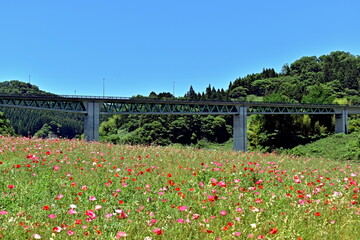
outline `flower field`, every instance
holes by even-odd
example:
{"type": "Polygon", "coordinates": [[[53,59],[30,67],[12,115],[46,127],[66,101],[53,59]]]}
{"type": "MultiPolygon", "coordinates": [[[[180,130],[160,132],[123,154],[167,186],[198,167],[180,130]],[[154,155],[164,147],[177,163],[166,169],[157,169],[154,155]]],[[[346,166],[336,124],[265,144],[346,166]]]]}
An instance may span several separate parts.
{"type": "Polygon", "coordinates": [[[99,143],[88,143],[76,140],[52,140],[0,137],[0,239],[347,239],[359,239],[360,233],[359,177],[360,163],[315,159],[295,158],[259,153],[242,153],[169,147],[115,145],[99,143]]]}

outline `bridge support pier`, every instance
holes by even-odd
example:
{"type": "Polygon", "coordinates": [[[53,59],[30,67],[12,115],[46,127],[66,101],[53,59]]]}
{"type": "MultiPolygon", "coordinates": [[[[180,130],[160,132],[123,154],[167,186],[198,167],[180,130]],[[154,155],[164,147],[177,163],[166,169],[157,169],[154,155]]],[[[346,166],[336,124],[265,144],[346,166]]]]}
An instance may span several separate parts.
{"type": "Polygon", "coordinates": [[[335,117],[335,133],[343,133],[347,134],[348,132],[348,111],[347,109],[343,109],[341,113],[342,114],[336,114],[335,117]]]}
{"type": "Polygon", "coordinates": [[[247,107],[238,107],[238,112],[239,114],[234,115],[233,118],[233,147],[234,151],[238,151],[245,152],[247,151],[247,107]]]}
{"type": "Polygon", "coordinates": [[[84,136],[86,141],[98,141],[99,139],[99,126],[100,118],[99,120],[100,110],[100,103],[98,102],[84,102],[84,106],[85,106],[87,112],[85,116],[84,123],[84,136]]]}

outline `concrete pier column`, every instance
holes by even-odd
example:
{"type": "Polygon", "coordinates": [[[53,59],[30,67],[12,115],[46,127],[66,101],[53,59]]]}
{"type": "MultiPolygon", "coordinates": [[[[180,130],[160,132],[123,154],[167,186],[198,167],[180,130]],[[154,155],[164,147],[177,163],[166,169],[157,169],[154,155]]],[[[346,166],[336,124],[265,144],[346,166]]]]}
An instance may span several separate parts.
{"type": "Polygon", "coordinates": [[[348,132],[348,113],[347,109],[343,109],[341,113],[342,114],[336,114],[335,117],[335,133],[343,133],[347,134],[348,132]]]}
{"type": "Polygon", "coordinates": [[[233,147],[234,151],[238,151],[245,152],[247,151],[247,107],[238,107],[238,110],[239,114],[234,115],[233,120],[233,141],[234,139],[233,147]]]}
{"type": "Polygon", "coordinates": [[[86,108],[87,113],[86,113],[84,121],[84,132],[85,140],[88,141],[98,141],[99,139],[99,126],[100,118],[99,120],[100,110],[100,103],[98,102],[84,102],[84,105],[86,108]]]}

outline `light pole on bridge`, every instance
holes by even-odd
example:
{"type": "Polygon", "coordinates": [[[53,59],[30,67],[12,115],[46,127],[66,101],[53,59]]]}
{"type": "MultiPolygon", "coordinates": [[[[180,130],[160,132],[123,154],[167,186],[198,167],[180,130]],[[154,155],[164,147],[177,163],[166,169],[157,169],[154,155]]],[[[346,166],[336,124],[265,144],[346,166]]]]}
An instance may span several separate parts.
{"type": "Polygon", "coordinates": [[[105,97],[105,78],[103,78],[103,97],[105,97]]]}

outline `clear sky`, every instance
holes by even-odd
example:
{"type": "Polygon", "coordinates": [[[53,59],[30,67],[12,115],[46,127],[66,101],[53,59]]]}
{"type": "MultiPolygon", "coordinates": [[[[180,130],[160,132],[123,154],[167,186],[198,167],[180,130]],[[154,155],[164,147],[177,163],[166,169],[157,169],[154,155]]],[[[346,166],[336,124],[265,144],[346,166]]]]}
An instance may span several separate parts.
{"type": "Polygon", "coordinates": [[[59,94],[98,95],[130,97],[139,94],[147,96],[151,91],[160,92],[175,92],[175,96],[183,96],[192,84],[195,91],[202,92],[210,84],[216,88],[228,88],[229,82],[252,73],[261,72],[263,68],[273,68],[279,72],[285,63],[290,63],[304,56],[320,56],[335,51],[345,51],[355,55],[360,55],[360,0],[354,0],[220,0],[96,0],[0,0],[0,81],[17,80],[34,83],[41,89],[59,94]]]}

